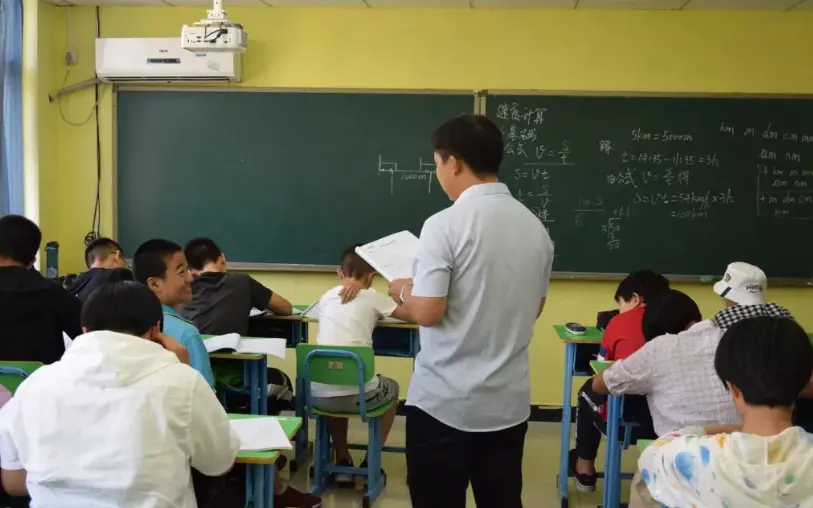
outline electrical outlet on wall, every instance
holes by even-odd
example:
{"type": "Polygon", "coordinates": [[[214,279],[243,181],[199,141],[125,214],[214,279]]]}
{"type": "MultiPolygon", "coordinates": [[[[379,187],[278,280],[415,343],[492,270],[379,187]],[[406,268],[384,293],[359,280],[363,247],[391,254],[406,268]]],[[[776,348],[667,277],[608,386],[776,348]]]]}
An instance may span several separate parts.
{"type": "Polygon", "coordinates": [[[73,48],[69,48],[65,53],[65,64],[68,66],[76,65],[78,61],[78,58],[76,53],[74,49],[73,48]]]}

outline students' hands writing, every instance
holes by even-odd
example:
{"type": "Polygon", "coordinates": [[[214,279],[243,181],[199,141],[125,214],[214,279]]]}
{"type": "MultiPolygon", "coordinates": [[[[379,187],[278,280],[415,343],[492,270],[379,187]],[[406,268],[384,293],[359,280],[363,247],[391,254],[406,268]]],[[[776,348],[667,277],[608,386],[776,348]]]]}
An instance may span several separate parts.
{"type": "Polygon", "coordinates": [[[162,333],[158,333],[152,336],[152,341],[158,343],[168,351],[176,355],[181,363],[189,365],[189,354],[187,348],[175,339],[168,335],[162,333]]]}
{"type": "Polygon", "coordinates": [[[348,278],[343,281],[343,285],[339,292],[339,297],[340,295],[343,305],[355,299],[363,288],[362,282],[358,280],[350,279],[348,278]]]}
{"type": "Polygon", "coordinates": [[[397,279],[390,282],[388,291],[390,295],[396,303],[401,304],[404,302],[402,300],[404,296],[408,296],[408,291],[411,287],[413,283],[412,279],[397,279]]]}

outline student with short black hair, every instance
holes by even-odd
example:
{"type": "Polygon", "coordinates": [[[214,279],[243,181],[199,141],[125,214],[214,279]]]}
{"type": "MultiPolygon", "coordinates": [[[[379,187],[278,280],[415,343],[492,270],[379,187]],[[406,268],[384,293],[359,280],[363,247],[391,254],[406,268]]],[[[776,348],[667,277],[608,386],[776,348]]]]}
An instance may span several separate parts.
{"type": "Polygon", "coordinates": [[[0,358],[9,361],[36,361],[49,364],[58,360],[65,351],[63,332],[73,338],[82,333],[80,323],[81,303],[59,285],[46,279],[38,272],[32,268],[41,245],[42,235],[37,225],[25,217],[13,215],[0,218],[0,358]]]}
{"type": "Polygon", "coordinates": [[[161,332],[163,314],[160,301],[145,286],[134,282],[118,282],[99,287],[84,305],[82,320],[85,334],[77,338],[60,361],[37,370],[19,386],[14,398],[0,410],[0,474],[5,490],[14,495],[31,495],[33,506],[88,506],[118,508],[153,506],[196,506],[189,468],[193,468],[206,475],[219,476],[231,469],[239,449],[239,438],[231,430],[227,415],[209,386],[200,375],[182,362],[188,357],[184,346],[161,332]]]}
{"type": "Polygon", "coordinates": [[[196,238],[186,244],[184,251],[189,268],[195,275],[191,284],[192,296],[190,301],[184,304],[181,314],[205,334],[220,335],[229,333],[248,334],[249,314],[252,308],[271,311],[275,314],[286,316],[292,314],[292,306],[290,302],[258,282],[248,274],[228,272],[226,256],[214,241],[208,238],[196,238]]]}
{"type": "Polygon", "coordinates": [[[742,420],[742,425],[716,425],[686,428],[662,437],[644,451],[638,462],[641,477],[657,506],[711,506],[727,508],[752,507],[791,507],[813,506],[813,485],[809,480],[813,474],[813,442],[803,429],[792,425],[793,404],[813,373],[813,347],[803,328],[788,318],[755,317],[741,320],[730,326],[720,340],[715,355],[714,364],[719,380],[727,389],[742,420]]]}
{"type": "Polygon", "coordinates": [[[84,302],[96,288],[102,285],[120,281],[133,280],[133,274],[127,267],[122,249],[118,243],[109,238],[98,238],[89,244],[85,250],[85,260],[88,270],[78,276],[68,291],[84,302]]]}
{"type": "Polygon", "coordinates": [[[214,388],[215,383],[209,358],[198,329],[190,322],[183,319],[174,308],[188,302],[191,297],[190,283],[191,277],[187,268],[186,259],[180,245],[170,241],[161,239],[153,239],[144,243],[136,250],[133,263],[136,280],[147,286],[158,298],[162,305],[164,322],[164,332],[173,337],[189,350],[190,365],[201,373],[211,387],[214,388]]]}
{"type": "MultiPolygon", "coordinates": [[[[316,344],[334,346],[359,346],[373,348],[372,334],[379,320],[387,317],[404,318],[398,305],[388,296],[380,293],[371,287],[376,274],[375,270],[354,250],[359,244],[347,248],[342,254],[339,268],[337,272],[342,283],[327,291],[319,300],[317,309],[319,327],[316,344]],[[352,301],[343,304],[340,293],[347,283],[351,281],[361,285],[362,289],[352,301]]],[[[359,411],[359,398],[358,385],[338,386],[313,383],[311,389],[314,406],[325,411],[340,413],[355,413],[359,411]]],[[[368,411],[394,401],[398,402],[399,386],[395,380],[377,374],[365,386],[366,407],[368,411]]],[[[347,418],[333,418],[330,425],[331,436],[334,444],[335,458],[337,465],[353,467],[353,461],[347,442],[348,422],[347,418]]],[[[381,445],[386,442],[396,415],[397,403],[381,419],[381,445]]],[[[354,480],[348,475],[338,474],[335,482],[346,485],[354,480]]],[[[366,461],[360,467],[366,467],[366,461]]]]}
{"type": "MultiPolygon", "coordinates": [[[[187,244],[184,251],[174,254],[178,259],[183,258],[186,271],[187,291],[185,298],[174,300],[173,309],[165,308],[165,316],[171,313],[170,318],[187,330],[193,329],[196,334],[219,335],[231,333],[247,334],[249,315],[252,308],[269,309],[280,315],[291,315],[292,307],[289,302],[265,287],[246,274],[228,273],[225,255],[213,240],[206,238],[197,238],[187,244]],[[174,309],[176,305],[181,310],[179,315],[174,309]]],[[[315,508],[322,505],[320,498],[302,492],[286,484],[276,473],[274,479],[274,506],[282,508],[315,508]]],[[[242,367],[232,361],[226,360],[214,364],[219,379],[228,379],[237,367],[236,377],[242,377],[242,367]]],[[[269,379],[281,379],[284,384],[288,377],[280,372],[269,375],[269,379]]],[[[211,382],[214,387],[215,377],[207,355],[206,361],[211,382]]],[[[280,385],[276,385],[283,389],[288,389],[280,385]]]]}
{"type": "Polygon", "coordinates": [[[659,298],[652,299],[645,309],[642,324],[645,341],[647,342],[664,335],[681,333],[702,320],[702,316],[698,306],[691,297],[678,290],[670,290],[659,298]]]}
{"type": "MultiPolygon", "coordinates": [[[[662,275],[647,269],[631,273],[620,282],[614,295],[614,299],[619,309],[619,314],[612,318],[603,335],[599,355],[600,360],[614,361],[628,357],[644,345],[643,320],[647,303],[660,297],[669,290],[669,281],[662,275]]],[[[576,419],[576,447],[570,452],[569,463],[574,476],[577,489],[584,492],[594,491],[597,478],[594,465],[602,435],[606,430],[606,395],[595,392],[592,377],[585,382],[579,392],[576,419]]],[[[645,438],[652,434],[651,421],[644,407],[638,407],[624,410],[629,415],[634,414],[642,420],[635,429],[635,438],[645,438]]]]}

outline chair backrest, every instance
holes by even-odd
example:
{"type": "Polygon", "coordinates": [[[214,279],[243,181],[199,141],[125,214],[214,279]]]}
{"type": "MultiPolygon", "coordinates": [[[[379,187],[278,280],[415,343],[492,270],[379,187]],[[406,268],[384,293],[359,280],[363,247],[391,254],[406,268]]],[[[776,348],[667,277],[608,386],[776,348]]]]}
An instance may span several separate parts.
{"type": "Polygon", "coordinates": [[[26,378],[44,364],[37,362],[28,362],[10,361],[8,362],[0,362],[0,384],[14,394],[19,386],[26,378]]]}
{"type": "Polygon", "coordinates": [[[359,367],[356,358],[360,360],[363,371],[362,379],[364,383],[371,380],[375,374],[375,366],[373,349],[369,347],[352,346],[354,347],[329,346],[314,344],[299,344],[296,349],[297,363],[297,375],[304,377],[307,370],[310,379],[305,381],[334,385],[349,385],[353,386],[359,384],[359,367]],[[309,368],[305,369],[307,363],[309,368]]]}

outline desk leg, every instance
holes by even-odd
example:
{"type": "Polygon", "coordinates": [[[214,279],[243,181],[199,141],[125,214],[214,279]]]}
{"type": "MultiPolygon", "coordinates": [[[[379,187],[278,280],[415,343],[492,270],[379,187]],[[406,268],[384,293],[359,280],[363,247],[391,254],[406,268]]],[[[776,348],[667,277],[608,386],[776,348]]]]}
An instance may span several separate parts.
{"type": "Polygon", "coordinates": [[[258,385],[259,381],[258,372],[258,365],[261,361],[253,361],[245,363],[252,363],[249,370],[250,374],[249,388],[250,404],[250,413],[254,415],[259,415],[259,392],[258,385]]]}
{"type": "Polygon", "coordinates": [[[266,508],[265,491],[264,465],[254,464],[251,467],[251,473],[253,477],[253,483],[254,505],[255,508],[266,508]]]}
{"type": "Polygon", "coordinates": [[[259,410],[261,415],[268,415],[268,366],[267,357],[264,355],[258,363],[259,397],[259,410]]]}
{"type": "Polygon", "coordinates": [[[573,372],[575,368],[576,344],[568,343],[566,345],[564,371],[565,369],[562,409],[562,416],[560,434],[560,460],[558,480],[558,489],[561,506],[567,506],[568,490],[568,463],[570,444],[571,422],[571,403],[573,372]]]}
{"type": "Polygon", "coordinates": [[[265,479],[265,493],[267,501],[267,506],[270,508],[274,508],[274,490],[275,467],[274,463],[269,465],[263,466],[265,479]]]}
{"type": "Polygon", "coordinates": [[[304,396],[304,390],[301,385],[301,377],[297,376],[296,381],[295,414],[302,419],[302,424],[295,437],[295,455],[294,460],[290,462],[290,468],[291,472],[297,471],[299,467],[303,466],[310,460],[311,450],[309,439],[309,424],[306,412],[304,396]]]}
{"type": "Polygon", "coordinates": [[[620,448],[618,444],[618,436],[620,424],[620,416],[621,396],[609,395],[607,399],[608,410],[607,415],[606,458],[604,481],[603,499],[602,506],[605,508],[618,508],[620,503],[620,448]]]}

